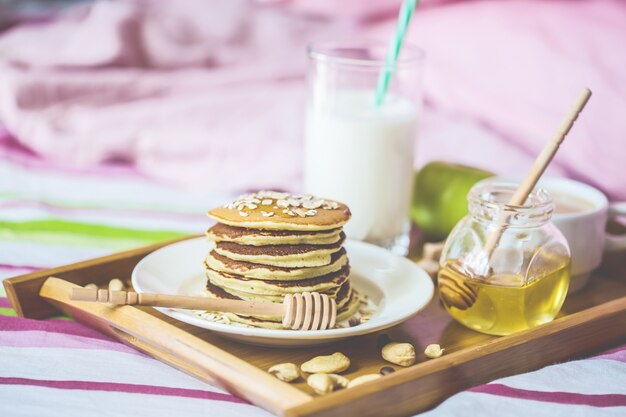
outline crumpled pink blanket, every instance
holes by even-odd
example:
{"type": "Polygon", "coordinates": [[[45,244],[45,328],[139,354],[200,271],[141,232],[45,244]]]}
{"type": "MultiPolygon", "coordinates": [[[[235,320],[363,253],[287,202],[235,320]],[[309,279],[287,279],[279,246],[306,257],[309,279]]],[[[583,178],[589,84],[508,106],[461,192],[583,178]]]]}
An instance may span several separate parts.
{"type": "MultiPolygon", "coordinates": [[[[275,4],[194,0],[167,2],[129,0],[116,2],[104,1],[70,11],[54,21],[19,26],[0,36],[0,121],[23,145],[62,165],[89,166],[114,160],[130,161],[141,173],[216,190],[267,187],[295,188],[301,175],[306,59],[303,48],[310,40],[349,37],[391,39],[399,1],[360,2],[353,0],[342,2],[299,0],[275,4]]],[[[617,0],[559,1],[482,1],[425,1],[415,14],[408,40],[426,49],[425,109],[417,153],[418,164],[436,158],[471,164],[509,175],[522,175],[556,126],[581,86],[589,86],[595,94],[559,153],[550,171],[586,181],[602,188],[613,198],[626,199],[625,175],[626,89],[626,53],[622,45],[626,36],[626,3],[617,0]]]]}

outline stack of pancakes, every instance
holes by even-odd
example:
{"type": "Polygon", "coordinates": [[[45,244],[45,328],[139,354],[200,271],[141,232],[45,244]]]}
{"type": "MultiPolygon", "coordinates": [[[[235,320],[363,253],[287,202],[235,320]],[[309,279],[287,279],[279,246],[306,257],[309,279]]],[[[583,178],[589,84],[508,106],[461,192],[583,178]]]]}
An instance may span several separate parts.
{"type": "MultiPolygon", "coordinates": [[[[208,215],[218,223],[207,231],[208,238],[216,244],[205,260],[207,281],[206,292],[209,297],[282,303],[286,294],[317,291],[336,299],[338,310],[338,323],[349,318],[359,309],[359,298],[350,285],[349,276],[350,268],[346,252],[342,245],[346,239],[341,227],[350,219],[350,212],[347,206],[334,201],[317,198],[309,195],[298,195],[269,191],[240,196],[236,201],[210,211],[208,215]]],[[[282,328],[281,317],[259,316],[247,316],[225,313],[226,317],[231,321],[264,328],[282,328]]]]}

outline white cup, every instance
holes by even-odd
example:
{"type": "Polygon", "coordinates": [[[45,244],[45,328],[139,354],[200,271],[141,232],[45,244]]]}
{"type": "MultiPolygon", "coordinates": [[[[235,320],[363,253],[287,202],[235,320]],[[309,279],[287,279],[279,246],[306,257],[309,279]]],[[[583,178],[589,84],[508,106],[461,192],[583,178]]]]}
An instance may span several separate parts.
{"type": "Polygon", "coordinates": [[[571,278],[569,290],[570,293],[578,291],[584,287],[589,280],[592,271],[601,264],[604,252],[626,250],[626,236],[613,236],[606,233],[606,225],[608,220],[621,215],[626,215],[626,202],[609,204],[605,195],[597,189],[583,183],[568,179],[558,178],[545,178],[540,181],[538,186],[546,190],[555,199],[555,212],[551,220],[567,239],[571,252],[571,278]],[[564,197],[585,203],[581,210],[564,213],[558,213],[557,205],[564,197]]]}

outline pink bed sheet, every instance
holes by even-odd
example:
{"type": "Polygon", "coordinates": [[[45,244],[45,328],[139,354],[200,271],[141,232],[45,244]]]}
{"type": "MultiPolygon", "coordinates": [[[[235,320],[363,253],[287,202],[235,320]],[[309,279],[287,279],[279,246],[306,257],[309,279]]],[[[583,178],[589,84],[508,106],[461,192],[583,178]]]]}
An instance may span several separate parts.
{"type": "MultiPolygon", "coordinates": [[[[147,175],[216,190],[267,187],[297,188],[301,174],[305,60],[304,47],[310,40],[352,37],[390,39],[398,3],[386,0],[362,7],[352,0],[335,9],[334,2],[294,1],[275,4],[194,0],[167,2],[132,0],[98,3],[72,10],[54,21],[19,26],[0,36],[0,120],[21,144],[61,166],[84,167],[125,160],[147,175]]],[[[559,1],[428,1],[416,12],[408,40],[426,49],[425,108],[417,153],[417,164],[436,158],[467,163],[510,175],[521,175],[556,125],[581,86],[589,86],[595,94],[551,168],[553,173],[578,178],[604,189],[613,199],[626,199],[625,165],[626,53],[622,45],[626,36],[626,3],[615,0],[559,1]]]]}

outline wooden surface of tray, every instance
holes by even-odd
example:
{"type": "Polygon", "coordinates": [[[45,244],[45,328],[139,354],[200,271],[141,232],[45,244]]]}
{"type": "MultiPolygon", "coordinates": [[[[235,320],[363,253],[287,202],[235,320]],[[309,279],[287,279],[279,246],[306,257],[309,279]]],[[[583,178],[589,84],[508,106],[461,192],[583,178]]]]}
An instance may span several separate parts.
{"type": "Polygon", "coordinates": [[[417,363],[405,369],[382,360],[377,344],[378,334],[357,337],[329,345],[300,349],[263,348],[228,340],[206,330],[177,321],[150,308],[128,306],[113,307],[103,304],[69,301],[69,291],[75,285],[84,285],[91,282],[105,286],[112,277],[128,278],[139,259],[165,244],[159,244],[88,261],[11,278],[3,281],[9,298],[19,316],[42,319],[63,311],[78,320],[181,370],[228,391],[281,416],[353,416],[408,415],[433,407],[454,393],[494,379],[537,369],[548,364],[571,359],[595,352],[626,340],[626,281],[621,262],[613,262],[611,267],[594,276],[590,284],[579,293],[568,296],[560,316],[553,322],[509,336],[497,337],[477,333],[458,324],[447,314],[436,296],[424,311],[404,323],[386,331],[393,340],[413,343],[418,353],[417,363]],[[278,380],[266,372],[271,365],[286,362],[301,363],[315,356],[341,351],[353,361],[344,375],[350,379],[369,373],[378,373],[381,367],[391,365],[397,371],[375,381],[322,396],[315,395],[303,380],[289,384],[278,380]],[[440,343],[446,353],[438,359],[426,359],[422,352],[429,343],[440,343]]]}

